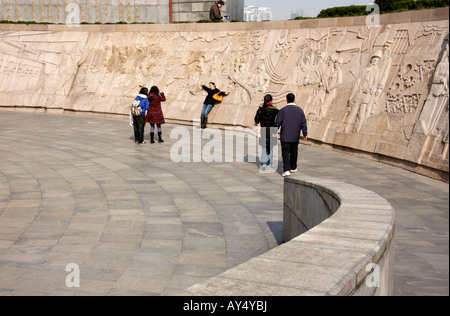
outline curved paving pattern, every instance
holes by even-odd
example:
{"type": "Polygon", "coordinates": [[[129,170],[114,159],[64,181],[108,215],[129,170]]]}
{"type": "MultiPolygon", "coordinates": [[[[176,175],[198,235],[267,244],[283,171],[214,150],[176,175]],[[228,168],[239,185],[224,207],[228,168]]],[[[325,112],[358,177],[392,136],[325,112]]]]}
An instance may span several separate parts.
{"type": "MultiPolygon", "coordinates": [[[[255,163],[172,163],[169,150],[177,140],[170,140],[171,125],[163,126],[166,143],[140,146],[133,143],[132,130],[126,119],[0,111],[0,295],[174,295],[194,284],[207,279],[277,246],[282,234],[283,178],[278,174],[260,174],[255,163]],[[80,288],[67,288],[66,279],[70,273],[65,267],[71,263],[79,264],[81,281],[80,288]]],[[[373,191],[385,197],[397,210],[396,253],[394,290],[396,295],[448,295],[448,233],[449,185],[385,165],[308,146],[301,146],[300,163],[302,173],[319,178],[328,178],[351,183],[373,191]]]]}

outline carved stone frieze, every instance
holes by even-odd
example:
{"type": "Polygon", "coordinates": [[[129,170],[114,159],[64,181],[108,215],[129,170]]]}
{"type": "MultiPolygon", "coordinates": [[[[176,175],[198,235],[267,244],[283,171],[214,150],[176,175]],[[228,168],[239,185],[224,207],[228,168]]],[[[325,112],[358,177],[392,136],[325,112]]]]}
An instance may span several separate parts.
{"type": "Polygon", "coordinates": [[[181,28],[171,31],[104,31],[100,28],[94,31],[0,31],[0,84],[1,106],[15,106],[57,108],[72,111],[102,112],[125,115],[129,112],[129,106],[141,87],[157,85],[167,96],[163,111],[168,119],[191,121],[199,118],[205,95],[200,85],[213,81],[219,89],[232,93],[210,113],[210,124],[252,126],[257,108],[261,105],[265,94],[271,94],[277,107],[284,107],[286,94],[292,92],[307,115],[311,139],[367,152],[409,161],[448,172],[448,25],[447,21],[389,24],[372,27],[354,26],[308,28],[244,29],[223,27],[220,31],[199,30],[187,32],[181,28]]]}

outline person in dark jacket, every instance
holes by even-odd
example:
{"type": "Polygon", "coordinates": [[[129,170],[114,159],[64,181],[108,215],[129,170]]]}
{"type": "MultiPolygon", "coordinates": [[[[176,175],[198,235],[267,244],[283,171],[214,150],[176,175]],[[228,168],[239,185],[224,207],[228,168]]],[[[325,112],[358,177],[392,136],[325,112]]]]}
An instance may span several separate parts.
{"type": "Polygon", "coordinates": [[[210,9],[210,20],[214,21],[218,21],[225,20],[225,19],[222,15],[220,9],[225,5],[224,1],[218,1],[218,2],[213,4],[210,9]]]}
{"type": "Polygon", "coordinates": [[[297,171],[298,147],[300,139],[301,133],[303,133],[303,137],[306,142],[308,133],[307,125],[307,121],[303,110],[295,104],[295,95],[291,93],[287,95],[287,106],[279,111],[276,121],[276,126],[281,128],[281,136],[280,138],[282,147],[283,169],[283,177],[289,176],[293,173],[297,171]]]}
{"type": "Polygon", "coordinates": [[[260,124],[261,130],[260,144],[262,148],[261,163],[261,168],[264,170],[272,164],[273,160],[273,149],[278,142],[277,135],[276,118],[279,111],[277,108],[272,105],[273,97],[269,94],[264,97],[264,102],[262,106],[258,109],[254,120],[256,125],[260,124]]]}
{"type": "Polygon", "coordinates": [[[161,106],[161,102],[165,102],[166,98],[163,92],[160,92],[159,87],[153,86],[150,90],[149,97],[148,95],[149,101],[149,109],[148,113],[146,117],[146,122],[150,123],[151,127],[150,136],[151,143],[154,144],[155,125],[156,123],[158,135],[158,142],[163,144],[162,133],[162,129],[161,124],[165,124],[165,120],[161,106]]]}
{"type": "Polygon", "coordinates": [[[201,115],[201,128],[203,129],[207,128],[208,118],[208,116],[211,111],[215,105],[219,103],[219,102],[214,99],[213,96],[218,93],[222,96],[226,96],[230,93],[221,92],[218,88],[217,90],[215,83],[210,81],[209,85],[209,89],[206,85],[202,85],[203,90],[205,90],[208,94],[206,98],[205,99],[201,115]]]}
{"type": "Polygon", "coordinates": [[[144,131],[146,119],[146,114],[149,109],[148,90],[148,88],[142,88],[139,93],[139,95],[134,99],[140,101],[140,105],[142,109],[142,111],[141,115],[137,116],[133,116],[133,124],[135,137],[135,141],[136,143],[141,145],[145,144],[144,139],[144,131]]]}

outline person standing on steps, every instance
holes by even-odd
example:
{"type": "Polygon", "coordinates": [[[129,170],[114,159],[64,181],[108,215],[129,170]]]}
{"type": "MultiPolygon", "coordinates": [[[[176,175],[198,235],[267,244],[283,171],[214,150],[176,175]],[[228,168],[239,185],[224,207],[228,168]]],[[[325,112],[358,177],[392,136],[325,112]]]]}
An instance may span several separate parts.
{"type": "Polygon", "coordinates": [[[281,137],[280,137],[282,149],[283,169],[282,177],[288,176],[297,171],[298,149],[301,133],[303,133],[303,137],[305,141],[308,139],[307,134],[308,136],[307,121],[305,115],[302,109],[295,104],[295,94],[289,93],[286,98],[288,105],[279,111],[276,121],[276,126],[281,128],[281,137]]]}
{"type": "Polygon", "coordinates": [[[148,113],[146,117],[146,122],[150,123],[151,127],[150,136],[150,140],[153,145],[155,142],[154,138],[155,132],[155,125],[157,126],[158,138],[158,143],[163,143],[162,134],[162,124],[165,124],[165,120],[161,106],[161,102],[165,102],[166,98],[163,92],[161,92],[157,86],[153,86],[150,90],[148,97],[149,101],[149,109],[148,113]]]}
{"type": "Polygon", "coordinates": [[[202,85],[203,90],[205,90],[208,94],[206,98],[205,99],[201,115],[201,128],[206,130],[207,126],[209,113],[210,113],[214,106],[220,102],[214,99],[214,95],[218,94],[221,96],[225,96],[229,95],[229,92],[222,92],[218,89],[217,88],[215,83],[210,81],[209,85],[209,89],[206,85],[202,85]]]}

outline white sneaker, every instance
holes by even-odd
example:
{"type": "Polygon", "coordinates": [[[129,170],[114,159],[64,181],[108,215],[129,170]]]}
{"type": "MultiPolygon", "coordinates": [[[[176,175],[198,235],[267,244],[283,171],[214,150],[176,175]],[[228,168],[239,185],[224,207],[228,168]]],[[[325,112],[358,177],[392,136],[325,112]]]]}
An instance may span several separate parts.
{"type": "Polygon", "coordinates": [[[294,173],[298,171],[298,169],[294,169],[296,170],[290,170],[291,173],[294,173]]]}
{"type": "Polygon", "coordinates": [[[285,172],[281,175],[284,177],[290,176],[292,174],[288,171],[285,172]]]}

